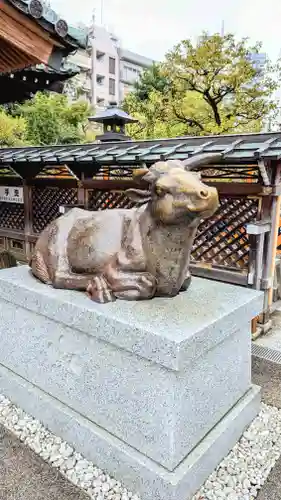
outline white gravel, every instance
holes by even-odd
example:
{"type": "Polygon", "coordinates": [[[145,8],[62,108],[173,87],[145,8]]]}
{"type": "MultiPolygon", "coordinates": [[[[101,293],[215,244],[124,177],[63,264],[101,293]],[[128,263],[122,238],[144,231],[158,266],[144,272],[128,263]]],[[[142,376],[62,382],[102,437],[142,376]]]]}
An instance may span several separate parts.
{"type": "MultiPolygon", "coordinates": [[[[239,442],[211,475],[198,493],[191,500],[251,500],[257,497],[259,491],[281,454],[281,410],[262,404],[260,413],[251,425],[245,432],[239,442]]],[[[15,434],[18,438],[64,475],[67,479],[87,492],[92,499],[99,500],[140,500],[139,496],[131,493],[122,484],[111,477],[74,450],[71,446],[50,432],[39,422],[14,405],[5,397],[0,395],[0,423],[15,434]]]]}

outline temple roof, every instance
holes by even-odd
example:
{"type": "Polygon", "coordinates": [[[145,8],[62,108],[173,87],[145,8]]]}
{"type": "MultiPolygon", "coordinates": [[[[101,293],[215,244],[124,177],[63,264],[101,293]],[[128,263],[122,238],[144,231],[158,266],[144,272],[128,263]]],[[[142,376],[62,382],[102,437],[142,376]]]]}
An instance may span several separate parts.
{"type": "Polygon", "coordinates": [[[45,2],[45,0],[1,0],[0,5],[0,71],[7,74],[32,65],[43,63],[57,70],[59,70],[64,58],[75,51],[80,48],[86,48],[88,43],[88,35],[87,28],[83,29],[73,28],[52,9],[45,2]]]}
{"type": "Polygon", "coordinates": [[[54,10],[47,6],[40,0],[5,0],[15,8],[37,22],[40,26],[57,38],[69,49],[69,52],[79,47],[86,48],[88,37],[87,31],[69,26],[65,20],[61,19],[59,15],[54,10]]]}

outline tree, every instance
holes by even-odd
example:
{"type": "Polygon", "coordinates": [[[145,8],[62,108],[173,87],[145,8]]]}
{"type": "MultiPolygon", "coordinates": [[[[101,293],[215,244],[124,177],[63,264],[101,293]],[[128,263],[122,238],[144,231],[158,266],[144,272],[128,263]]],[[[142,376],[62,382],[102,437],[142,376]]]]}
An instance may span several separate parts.
{"type": "Polygon", "coordinates": [[[123,106],[126,111],[137,119],[138,123],[127,126],[127,131],[130,136],[136,139],[143,139],[165,137],[173,137],[185,134],[186,128],[183,124],[173,119],[170,113],[169,107],[165,105],[165,100],[162,94],[156,91],[152,91],[147,99],[143,100],[138,99],[134,92],[129,94],[126,99],[123,106]]]}
{"type": "Polygon", "coordinates": [[[83,89],[83,85],[82,83],[80,74],[79,74],[65,81],[63,90],[63,94],[65,95],[72,100],[76,101],[82,98],[87,99],[88,92],[83,89]]]}
{"type": "Polygon", "coordinates": [[[135,96],[141,101],[147,101],[151,92],[158,92],[164,94],[168,89],[170,83],[168,78],[164,75],[160,64],[154,63],[152,66],[144,71],[139,81],[135,81],[135,96]]]}
{"type": "Polygon", "coordinates": [[[10,116],[6,113],[4,109],[0,109],[0,148],[7,147],[22,146],[27,143],[26,139],[27,131],[26,123],[24,119],[20,117],[16,117],[10,116]]]}
{"type": "Polygon", "coordinates": [[[131,128],[133,136],[138,137],[142,134],[153,138],[160,128],[167,137],[168,130],[175,135],[202,135],[240,132],[261,131],[264,120],[276,111],[277,106],[272,97],[274,91],[278,86],[273,73],[279,70],[277,66],[273,68],[268,61],[262,71],[257,70],[252,63],[251,56],[260,52],[261,44],[249,48],[247,38],[237,42],[232,34],[221,36],[217,34],[210,36],[204,33],[197,44],[192,44],[191,40],[183,40],[167,54],[163,63],[146,71],[136,86],[135,91],[126,98],[124,106],[128,112],[140,118],[143,128],[131,128]],[[143,132],[146,125],[147,131],[143,132]]]}
{"type": "Polygon", "coordinates": [[[85,102],[80,101],[72,103],[69,102],[67,96],[53,93],[40,93],[38,92],[33,99],[17,106],[13,110],[13,115],[24,119],[26,123],[26,137],[29,143],[33,145],[66,144],[84,142],[87,128],[87,120],[91,112],[89,105],[85,102]]]}

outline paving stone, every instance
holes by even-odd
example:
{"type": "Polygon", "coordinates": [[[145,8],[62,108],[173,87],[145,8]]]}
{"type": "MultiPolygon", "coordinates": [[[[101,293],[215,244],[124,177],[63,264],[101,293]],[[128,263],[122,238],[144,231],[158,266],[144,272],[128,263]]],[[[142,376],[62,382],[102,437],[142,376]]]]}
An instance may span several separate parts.
{"type": "Polygon", "coordinates": [[[0,425],[0,500],[89,500],[89,496],[84,492],[77,488],[66,480],[59,472],[51,467],[30,449],[22,444],[19,440],[7,431],[4,427],[0,425]]]}

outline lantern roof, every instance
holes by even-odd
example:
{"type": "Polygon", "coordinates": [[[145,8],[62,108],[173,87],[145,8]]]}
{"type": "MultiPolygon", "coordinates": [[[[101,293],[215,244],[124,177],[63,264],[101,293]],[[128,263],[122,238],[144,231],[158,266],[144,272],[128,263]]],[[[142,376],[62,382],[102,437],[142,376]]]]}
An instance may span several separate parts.
{"type": "Polygon", "coordinates": [[[106,124],[106,123],[110,123],[123,124],[136,123],[139,121],[134,118],[118,107],[116,102],[114,101],[109,103],[108,107],[104,110],[98,113],[94,117],[89,117],[89,121],[106,124]]]}

